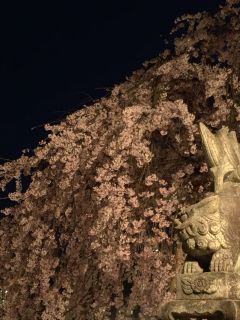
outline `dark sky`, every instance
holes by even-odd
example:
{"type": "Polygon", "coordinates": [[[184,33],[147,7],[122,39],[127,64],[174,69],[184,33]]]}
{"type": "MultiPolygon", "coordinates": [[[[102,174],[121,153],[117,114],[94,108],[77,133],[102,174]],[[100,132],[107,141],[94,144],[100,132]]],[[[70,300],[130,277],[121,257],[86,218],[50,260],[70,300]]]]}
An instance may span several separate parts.
{"type": "Polygon", "coordinates": [[[205,10],[213,11],[224,1],[218,0],[167,0],[163,1],[137,0],[106,1],[102,0],[88,1],[79,0],[77,5],[68,1],[64,1],[46,6],[41,5],[42,1],[32,1],[33,7],[25,6],[21,0],[18,6],[10,2],[8,7],[1,7],[1,39],[0,78],[1,83],[0,102],[1,106],[0,129],[1,144],[0,153],[0,158],[14,159],[20,155],[22,149],[36,147],[38,141],[45,137],[42,124],[64,118],[66,114],[76,111],[80,106],[106,94],[105,88],[110,88],[115,84],[123,82],[126,76],[136,69],[140,68],[143,62],[157,56],[164,48],[164,40],[171,28],[176,17],[185,13],[194,13],[205,10]]]}

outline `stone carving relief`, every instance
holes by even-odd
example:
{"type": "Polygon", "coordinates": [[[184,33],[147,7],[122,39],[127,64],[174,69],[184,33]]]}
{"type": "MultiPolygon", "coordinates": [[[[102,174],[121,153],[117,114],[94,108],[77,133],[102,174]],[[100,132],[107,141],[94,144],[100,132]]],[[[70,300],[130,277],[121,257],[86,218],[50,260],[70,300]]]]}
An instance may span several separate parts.
{"type": "Polygon", "coordinates": [[[182,209],[175,221],[177,231],[182,242],[183,248],[187,256],[182,273],[177,276],[177,299],[165,305],[160,319],[199,319],[240,319],[240,150],[235,131],[231,131],[225,126],[214,134],[201,122],[199,127],[207,162],[214,181],[214,191],[205,198],[197,203],[182,209]]]}
{"type": "Polygon", "coordinates": [[[190,261],[186,261],[184,268],[184,273],[203,272],[203,269],[197,264],[205,264],[209,263],[209,270],[213,272],[223,271],[240,272],[239,256],[240,252],[240,234],[239,230],[240,224],[240,216],[239,212],[240,204],[240,152],[235,131],[228,133],[228,128],[225,127],[218,131],[216,135],[212,134],[204,124],[200,123],[200,131],[212,175],[214,179],[214,191],[211,195],[199,202],[182,210],[180,217],[176,221],[177,227],[180,237],[183,242],[183,248],[190,258],[190,261]],[[194,258],[195,262],[191,262],[194,258]]]}

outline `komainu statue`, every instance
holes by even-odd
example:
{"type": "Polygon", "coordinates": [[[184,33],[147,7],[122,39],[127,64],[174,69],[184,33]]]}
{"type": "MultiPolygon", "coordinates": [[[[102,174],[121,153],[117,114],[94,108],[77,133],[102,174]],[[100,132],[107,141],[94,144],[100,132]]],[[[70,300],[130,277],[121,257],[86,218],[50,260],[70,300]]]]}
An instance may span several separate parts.
{"type": "Polygon", "coordinates": [[[240,148],[235,131],[229,132],[228,128],[224,127],[214,134],[201,122],[199,127],[207,162],[214,181],[214,190],[205,198],[197,203],[182,209],[175,221],[177,230],[182,241],[183,249],[187,255],[181,274],[177,275],[177,299],[166,304],[163,308],[159,319],[213,319],[240,320],[240,148]]]}
{"type": "Polygon", "coordinates": [[[216,135],[212,134],[204,124],[200,123],[200,131],[209,166],[214,179],[214,192],[210,196],[195,204],[187,208],[182,210],[180,218],[176,219],[177,227],[181,238],[183,242],[183,247],[188,256],[188,261],[185,262],[184,269],[184,273],[195,273],[202,272],[207,269],[213,272],[228,271],[240,273],[240,261],[239,257],[240,253],[240,148],[234,131],[229,132],[228,128],[224,127],[218,131],[216,135]]]}

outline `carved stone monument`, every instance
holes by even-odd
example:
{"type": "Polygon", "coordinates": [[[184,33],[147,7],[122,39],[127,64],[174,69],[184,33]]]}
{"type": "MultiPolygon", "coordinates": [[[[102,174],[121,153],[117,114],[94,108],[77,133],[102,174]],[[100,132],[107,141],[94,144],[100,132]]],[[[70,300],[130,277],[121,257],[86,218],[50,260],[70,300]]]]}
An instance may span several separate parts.
{"type": "Polygon", "coordinates": [[[160,320],[196,319],[233,320],[240,320],[240,148],[236,136],[236,132],[224,127],[213,135],[204,124],[200,122],[200,132],[208,164],[214,179],[214,192],[199,202],[182,210],[176,220],[176,228],[182,241],[183,249],[187,255],[182,274],[177,275],[177,299],[166,304],[162,309],[160,320]]]}

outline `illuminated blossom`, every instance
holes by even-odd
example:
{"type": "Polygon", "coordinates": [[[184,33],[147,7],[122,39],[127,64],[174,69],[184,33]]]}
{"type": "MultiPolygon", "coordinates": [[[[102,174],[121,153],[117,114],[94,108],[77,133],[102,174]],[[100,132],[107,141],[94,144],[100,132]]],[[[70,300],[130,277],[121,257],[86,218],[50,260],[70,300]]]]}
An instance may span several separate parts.
{"type": "Polygon", "coordinates": [[[14,205],[4,210],[0,223],[1,247],[0,289],[8,291],[0,310],[0,316],[2,320],[23,319],[56,320],[85,319],[107,320],[116,310],[116,320],[125,319],[139,304],[141,319],[157,315],[161,304],[175,295],[172,279],[181,264],[172,253],[175,246],[174,239],[171,235],[173,218],[180,209],[207,195],[213,188],[203,153],[198,124],[202,122],[211,128],[219,129],[224,125],[235,131],[239,140],[240,103],[239,56],[240,9],[238,0],[230,0],[214,15],[199,13],[193,16],[187,15],[177,19],[174,33],[186,29],[185,33],[175,40],[175,51],[166,51],[158,57],[144,64],[144,68],[135,72],[127,81],[114,87],[110,95],[99,100],[89,107],[84,106],[56,125],[46,125],[47,136],[30,155],[26,149],[19,159],[0,165],[0,187],[5,194],[11,185],[16,187],[8,196],[14,205]]]}

